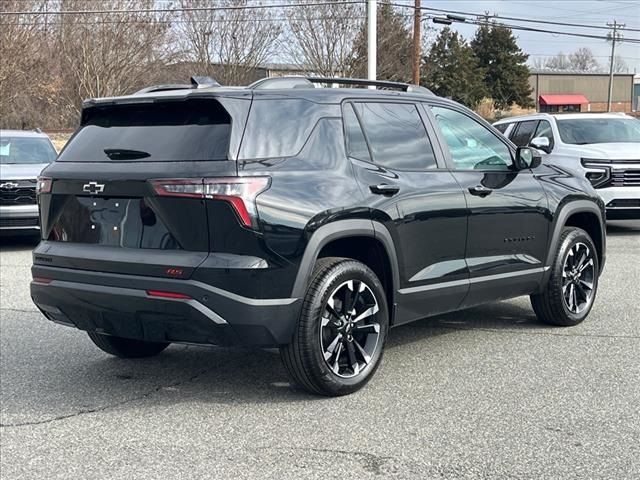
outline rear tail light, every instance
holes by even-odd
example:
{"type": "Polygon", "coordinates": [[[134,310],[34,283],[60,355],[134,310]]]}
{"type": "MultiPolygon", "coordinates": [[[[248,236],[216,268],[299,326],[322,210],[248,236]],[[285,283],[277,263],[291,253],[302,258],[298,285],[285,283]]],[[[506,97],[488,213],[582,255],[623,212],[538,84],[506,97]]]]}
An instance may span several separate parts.
{"type": "Polygon", "coordinates": [[[222,200],[228,202],[234,209],[242,225],[249,228],[257,228],[257,212],[255,200],[257,196],[268,188],[270,183],[270,177],[225,177],[209,179],[167,179],[151,181],[157,195],[193,198],[203,198],[222,200]]]}
{"type": "Polygon", "coordinates": [[[47,177],[44,177],[40,176],[37,181],[36,190],[37,194],[46,193],[50,193],[52,184],[52,179],[47,177]]]}

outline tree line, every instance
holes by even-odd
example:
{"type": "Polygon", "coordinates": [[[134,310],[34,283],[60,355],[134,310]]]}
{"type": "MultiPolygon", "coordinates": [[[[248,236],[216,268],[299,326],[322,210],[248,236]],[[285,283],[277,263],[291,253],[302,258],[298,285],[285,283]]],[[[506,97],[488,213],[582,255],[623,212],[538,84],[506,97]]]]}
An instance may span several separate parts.
{"type": "MultiPolygon", "coordinates": [[[[608,59],[605,64],[600,63],[595,56],[592,50],[587,47],[582,47],[571,53],[567,54],[560,52],[553,56],[538,58],[533,62],[533,68],[539,70],[543,70],[559,72],[602,73],[608,73],[610,66],[608,59]]],[[[613,68],[614,73],[627,73],[629,70],[628,66],[621,56],[617,55],[614,57],[613,68]]]]}
{"type": "MultiPolygon", "coordinates": [[[[190,75],[211,75],[223,85],[246,85],[260,76],[259,68],[268,62],[288,63],[319,76],[367,77],[366,11],[362,4],[318,4],[312,0],[297,1],[295,8],[270,8],[268,2],[261,3],[266,8],[253,8],[257,3],[249,0],[174,0],[171,4],[178,10],[158,9],[158,0],[0,0],[0,13],[26,12],[20,15],[0,15],[0,127],[5,128],[68,128],[77,125],[83,99],[128,94],[151,84],[185,82],[190,75]],[[211,9],[215,7],[248,7],[252,8],[211,9]],[[78,11],[86,13],[51,14],[78,11]]],[[[427,44],[434,34],[430,28],[424,36],[421,83],[437,93],[473,107],[483,98],[490,97],[501,109],[515,103],[529,107],[527,56],[518,47],[510,29],[490,23],[479,27],[473,40],[469,43],[448,28],[443,29],[429,48],[427,44]]],[[[410,82],[412,75],[412,9],[397,9],[389,2],[382,0],[379,4],[377,20],[378,48],[377,52],[378,78],[410,82]]]]}

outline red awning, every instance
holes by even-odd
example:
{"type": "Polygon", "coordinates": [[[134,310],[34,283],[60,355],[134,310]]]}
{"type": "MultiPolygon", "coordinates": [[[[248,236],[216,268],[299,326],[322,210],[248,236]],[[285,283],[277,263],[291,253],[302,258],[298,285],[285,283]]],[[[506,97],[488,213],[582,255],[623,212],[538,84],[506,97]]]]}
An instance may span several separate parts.
{"type": "Polygon", "coordinates": [[[542,105],[583,105],[589,103],[588,99],[582,94],[546,94],[539,96],[539,103],[542,105]]]}

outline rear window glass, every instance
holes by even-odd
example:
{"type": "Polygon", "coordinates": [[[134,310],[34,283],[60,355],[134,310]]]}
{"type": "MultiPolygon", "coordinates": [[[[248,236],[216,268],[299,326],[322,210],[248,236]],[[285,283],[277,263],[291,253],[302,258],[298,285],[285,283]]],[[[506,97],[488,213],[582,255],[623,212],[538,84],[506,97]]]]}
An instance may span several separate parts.
{"type": "Polygon", "coordinates": [[[45,138],[27,137],[15,137],[2,135],[0,138],[0,164],[45,164],[54,161],[56,157],[56,152],[49,140],[45,138]]]}
{"type": "Polygon", "coordinates": [[[189,100],[185,101],[159,102],[151,104],[133,104],[91,108],[85,112],[83,125],[61,154],[59,161],[81,162],[112,161],[194,161],[227,160],[231,129],[231,120],[229,115],[218,102],[211,100],[189,100]]]}

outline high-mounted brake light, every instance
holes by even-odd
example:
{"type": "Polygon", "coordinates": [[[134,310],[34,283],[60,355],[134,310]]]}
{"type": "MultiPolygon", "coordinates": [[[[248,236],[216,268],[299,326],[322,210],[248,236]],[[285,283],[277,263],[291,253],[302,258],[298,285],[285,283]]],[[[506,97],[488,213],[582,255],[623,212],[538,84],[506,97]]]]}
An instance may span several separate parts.
{"type": "Polygon", "coordinates": [[[44,177],[40,176],[37,180],[36,190],[37,194],[46,193],[50,193],[51,191],[52,183],[52,179],[47,177],[44,177]]]}
{"type": "Polygon", "coordinates": [[[249,228],[257,227],[257,211],[255,201],[257,196],[268,188],[270,183],[270,177],[222,177],[209,179],[172,179],[152,180],[151,182],[157,195],[193,198],[203,198],[222,200],[228,202],[234,209],[237,214],[242,225],[249,228]]]}
{"type": "Polygon", "coordinates": [[[193,298],[188,295],[176,292],[172,292],[155,290],[147,290],[146,292],[148,296],[155,297],[170,299],[190,300],[193,298]]]}

